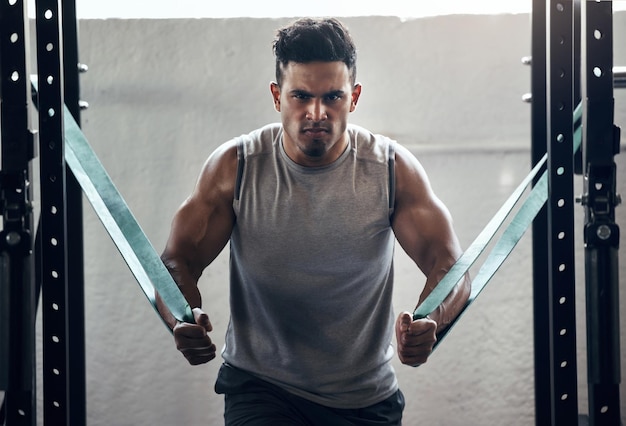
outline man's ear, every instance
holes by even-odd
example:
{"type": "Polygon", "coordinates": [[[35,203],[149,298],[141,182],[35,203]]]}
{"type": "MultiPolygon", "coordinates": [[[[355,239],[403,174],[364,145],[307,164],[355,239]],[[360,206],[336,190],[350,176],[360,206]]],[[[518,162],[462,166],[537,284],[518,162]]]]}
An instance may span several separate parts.
{"type": "Polygon", "coordinates": [[[353,112],[356,108],[361,92],[362,87],[360,83],[356,83],[353,88],[353,90],[351,96],[352,97],[351,101],[350,112],[353,112]]]}
{"type": "Polygon", "coordinates": [[[270,90],[273,98],[274,106],[276,110],[276,111],[280,112],[280,86],[275,82],[271,82],[270,85],[270,90]]]}

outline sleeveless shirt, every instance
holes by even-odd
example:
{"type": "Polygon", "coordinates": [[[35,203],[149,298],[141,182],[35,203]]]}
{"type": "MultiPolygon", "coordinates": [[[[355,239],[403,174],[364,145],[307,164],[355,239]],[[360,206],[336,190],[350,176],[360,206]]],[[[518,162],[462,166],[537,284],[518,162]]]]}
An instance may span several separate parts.
{"type": "Polygon", "coordinates": [[[398,385],[391,361],[394,351],[392,345],[394,318],[392,304],[394,237],[390,221],[393,208],[393,182],[394,141],[353,125],[348,126],[349,146],[337,160],[326,166],[310,168],[299,165],[287,157],[282,144],[283,131],[281,124],[270,124],[238,139],[239,166],[234,205],[236,221],[230,240],[230,304],[231,314],[222,355],[225,362],[313,402],[336,408],[361,408],[382,401],[397,391],[398,385]]]}

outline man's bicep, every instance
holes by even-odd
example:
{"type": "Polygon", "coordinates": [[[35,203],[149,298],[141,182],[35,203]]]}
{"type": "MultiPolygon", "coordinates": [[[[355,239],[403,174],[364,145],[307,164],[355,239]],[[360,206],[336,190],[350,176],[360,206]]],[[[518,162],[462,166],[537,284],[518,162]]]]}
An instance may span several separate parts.
{"type": "Polygon", "coordinates": [[[174,216],[170,234],[163,256],[165,260],[185,268],[197,279],[205,267],[214,260],[228,242],[235,220],[232,206],[234,190],[234,169],[236,169],[236,155],[232,150],[226,149],[221,151],[217,151],[205,164],[191,196],[183,203],[174,216]]]}
{"type": "MultiPolygon", "coordinates": [[[[462,254],[462,250],[454,229],[451,215],[442,201],[438,199],[431,189],[424,171],[416,160],[407,157],[396,162],[400,165],[396,170],[399,177],[397,185],[397,199],[393,226],[396,237],[403,248],[427,277],[426,282],[419,298],[418,305],[429,295],[462,254]]],[[[437,322],[438,332],[446,328],[461,311],[469,296],[470,290],[470,282],[467,275],[461,285],[457,285],[442,304],[430,314],[430,318],[437,322]]]]}
{"type": "Polygon", "coordinates": [[[393,227],[396,238],[403,249],[427,276],[435,266],[447,263],[453,263],[460,253],[458,242],[453,230],[450,216],[444,205],[439,200],[433,200],[426,205],[406,207],[398,210],[394,216],[393,227]]]}
{"type": "Polygon", "coordinates": [[[400,150],[396,163],[396,203],[392,224],[396,238],[405,251],[427,276],[434,268],[453,261],[459,256],[461,252],[457,237],[453,229],[451,216],[445,205],[433,192],[425,172],[415,157],[406,150],[400,150]]]}
{"type": "Polygon", "coordinates": [[[203,269],[207,265],[218,255],[226,244],[230,236],[234,221],[232,217],[232,208],[217,204],[209,204],[190,198],[177,212],[173,220],[171,232],[166,247],[165,254],[175,258],[179,258],[195,268],[203,269]]]}

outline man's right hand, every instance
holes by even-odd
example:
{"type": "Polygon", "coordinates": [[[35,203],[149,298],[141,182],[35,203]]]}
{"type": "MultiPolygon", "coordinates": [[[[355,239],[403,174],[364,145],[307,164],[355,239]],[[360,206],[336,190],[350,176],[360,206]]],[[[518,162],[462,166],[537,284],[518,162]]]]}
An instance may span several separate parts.
{"type": "Polygon", "coordinates": [[[180,322],[173,328],[173,334],[177,349],[182,353],[191,365],[197,365],[209,362],[216,357],[216,346],[211,340],[208,333],[212,331],[212,327],[208,315],[199,308],[193,308],[194,319],[196,323],[194,324],[180,322]]]}

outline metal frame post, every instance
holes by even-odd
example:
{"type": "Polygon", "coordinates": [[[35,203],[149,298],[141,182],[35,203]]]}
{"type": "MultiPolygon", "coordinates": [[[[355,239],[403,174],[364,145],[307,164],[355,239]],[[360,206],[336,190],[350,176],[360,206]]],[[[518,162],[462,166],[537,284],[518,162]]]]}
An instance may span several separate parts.
{"type": "Polygon", "coordinates": [[[591,426],[620,424],[620,400],[619,396],[620,370],[619,293],[618,266],[619,228],[615,221],[615,207],[619,202],[619,197],[616,193],[616,167],[614,156],[619,153],[620,129],[614,125],[612,1],[583,3],[583,61],[582,73],[585,83],[583,87],[584,103],[583,158],[585,181],[585,190],[582,200],[585,210],[585,223],[584,227],[587,322],[588,386],[589,418],[591,426]]]}
{"type": "Polygon", "coordinates": [[[0,233],[0,386],[6,390],[3,410],[5,417],[1,422],[6,425],[35,425],[36,418],[35,389],[35,314],[36,310],[34,278],[33,274],[32,201],[30,186],[30,162],[34,156],[33,134],[29,129],[29,102],[30,98],[29,59],[26,54],[29,39],[27,5],[23,0],[9,0],[0,3],[0,80],[2,155],[2,167],[0,175],[0,210],[3,228],[0,233]]]}
{"type": "MultiPolygon", "coordinates": [[[[550,386],[551,381],[550,346],[550,336],[546,325],[549,321],[548,266],[547,237],[548,233],[547,216],[547,208],[544,206],[533,221],[532,230],[533,276],[533,319],[535,399],[535,426],[546,426],[550,425],[552,413],[550,386]]],[[[532,0],[531,40],[531,160],[533,168],[541,160],[547,151],[546,138],[547,130],[546,97],[546,30],[547,26],[546,17],[546,0],[532,0]]]]}
{"type": "Polygon", "coordinates": [[[39,123],[40,137],[41,231],[42,253],[41,263],[43,300],[43,336],[44,420],[46,424],[70,425],[70,380],[68,314],[67,214],[63,116],[64,118],[63,68],[62,64],[63,50],[61,27],[61,5],[59,0],[36,0],[39,123]]]}
{"type": "Polygon", "coordinates": [[[573,156],[574,64],[573,52],[574,40],[574,2],[570,0],[549,0],[546,9],[547,35],[546,68],[548,129],[547,134],[548,160],[548,276],[550,349],[552,425],[573,425],[578,423],[575,298],[574,220],[574,199],[573,186],[574,164],[573,156]]]}
{"type": "Polygon", "coordinates": [[[80,123],[78,42],[78,35],[75,0],[37,0],[37,36],[40,125],[41,131],[41,156],[42,214],[39,234],[43,292],[42,297],[42,310],[44,318],[44,422],[54,424],[81,425],[86,423],[86,385],[84,307],[84,271],[82,190],[65,162],[63,118],[65,103],[76,121],[80,123]]]}
{"type": "MultiPolygon", "coordinates": [[[[67,227],[68,301],[67,307],[69,352],[68,357],[71,368],[69,372],[69,396],[71,408],[70,417],[70,424],[86,424],[86,384],[84,290],[84,255],[83,232],[83,196],[82,189],[70,169],[66,164],[66,189],[67,221],[72,225],[67,227]]],[[[75,0],[63,0],[62,5],[63,80],[63,89],[65,104],[76,122],[80,125],[81,120],[79,70],[84,68],[79,68],[78,31],[75,0]]]]}
{"type": "MultiPolygon", "coordinates": [[[[582,98],[581,65],[581,55],[583,39],[582,38],[582,3],[586,0],[574,0],[573,44],[573,104],[575,109],[581,102],[582,98]]],[[[582,145],[574,152],[574,173],[578,175],[582,175],[582,145]]],[[[574,128],[576,128],[582,124],[582,119],[574,122],[574,128]]]]}

